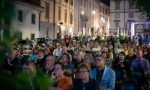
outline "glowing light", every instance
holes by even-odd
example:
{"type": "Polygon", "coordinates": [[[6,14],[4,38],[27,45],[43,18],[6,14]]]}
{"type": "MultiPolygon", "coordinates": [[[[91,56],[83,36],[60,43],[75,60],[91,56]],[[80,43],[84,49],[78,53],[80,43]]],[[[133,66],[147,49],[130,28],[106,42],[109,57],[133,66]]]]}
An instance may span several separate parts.
{"type": "Polygon", "coordinates": [[[61,29],[64,31],[65,30],[65,26],[63,25],[61,25],[61,29]]]}
{"type": "Polygon", "coordinates": [[[97,13],[94,11],[92,11],[93,16],[95,14],[97,13]]]}
{"type": "Polygon", "coordinates": [[[73,28],[69,28],[69,33],[72,33],[73,32],[73,28]]]}
{"type": "Polygon", "coordinates": [[[81,11],[81,14],[84,15],[86,13],[83,11],[81,11]]]}
{"type": "Polygon", "coordinates": [[[135,34],[135,23],[133,21],[131,24],[131,39],[135,34]]]}
{"type": "Polygon", "coordinates": [[[104,24],[105,22],[105,20],[102,16],[101,20],[104,24]]]}

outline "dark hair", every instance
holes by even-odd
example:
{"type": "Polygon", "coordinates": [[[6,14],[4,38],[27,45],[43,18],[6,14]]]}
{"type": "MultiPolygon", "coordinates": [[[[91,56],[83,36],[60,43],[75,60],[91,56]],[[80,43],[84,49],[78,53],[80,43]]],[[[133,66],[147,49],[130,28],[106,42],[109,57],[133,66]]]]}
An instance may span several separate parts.
{"type": "Polygon", "coordinates": [[[72,58],[70,54],[68,53],[63,53],[60,58],[61,59],[63,55],[66,55],[69,61],[69,65],[70,64],[72,60],[71,61],[72,58]]]}
{"type": "Polygon", "coordinates": [[[47,56],[43,59],[47,60],[45,59],[50,56],[54,58],[55,62],[56,61],[56,57],[54,55],[50,54],[46,55],[47,56]]]}
{"type": "Polygon", "coordinates": [[[60,62],[56,62],[54,65],[54,66],[57,65],[57,64],[61,66],[62,70],[64,70],[64,65],[60,62]]]}
{"type": "Polygon", "coordinates": [[[125,56],[125,53],[122,51],[117,55],[122,54],[125,56]]]}
{"type": "Polygon", "coordinates": [[[43,54],[44,52],[44,50],[40,49],[39,48],[38,53],[41,51],[43,54]]]}
{"type": "Polygon", "coordinates": [[[95,59],[98,57],[100,57],[105,61],[104,57],[100,54],[96,54],[94,58],[95,59]]]}
{"type": "Polygon", "coordinates": [[[83,68],[87,69],[88,72],[90,72],[90,70],[91,70],[89,65],[82,63],[80,65],[79,63],[78,70],[79,73],[79,69],[83,68]]]}
{"type": "Polygon", "coordinates": [[[104,57],[100,54],[96,54],[95,57],[95,58],[99,57],[103,57],[102,58],[104,57]]]}

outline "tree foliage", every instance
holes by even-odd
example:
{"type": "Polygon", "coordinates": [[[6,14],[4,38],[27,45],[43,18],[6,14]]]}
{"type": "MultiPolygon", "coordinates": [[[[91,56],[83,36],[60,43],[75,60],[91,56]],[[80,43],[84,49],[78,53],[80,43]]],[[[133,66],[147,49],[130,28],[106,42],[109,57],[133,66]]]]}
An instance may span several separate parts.
{"type": "MultiPolygon", "coordinates": [[[[50,78],[50,77],[44,74],[40,74],[32,75],[32,73],[29,74],[27,73],[22,72],[12,75],[5,72],[4,71],[2,67],[3,67],[4,59],[5,58],[7,53],[13,48],[14,48],[14,42],[15,42],[19,39],[21,34],[20,32],[16,30],[17,31],[12,30],[12,28],[4,29],[0,27],[0,89],[3,90],[34,90],[48,90],[49,87],[52,86],[54,80],[50,78]],[[1,30],[2,31],[4,32],[2,36],[1,34],[1,30]]],[[[14,0],[0,0],[1,5],[0,12],[0,25],[10,25],[11,23],[11,19],[12,19],[16,16],[15,13],[15,7],[12,1],[14,0]]]]}
{"type": "Polygon", "coordinates": [[[146,14],[148,20],[150,20],[150,7],[149,3],[150,5],[150,0],[128,0],[134,3],[138,9],[146,14]]]}

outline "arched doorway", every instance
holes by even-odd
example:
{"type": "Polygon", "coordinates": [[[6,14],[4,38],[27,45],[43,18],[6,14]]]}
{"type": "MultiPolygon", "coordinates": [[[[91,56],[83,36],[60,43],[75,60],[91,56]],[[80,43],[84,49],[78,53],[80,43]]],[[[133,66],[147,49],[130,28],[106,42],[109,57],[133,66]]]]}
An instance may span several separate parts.
{"type": "MultiPolygon", "coordinates": [[[[146,25],[150,24],[150,22],[131,22],[131,38],[136,35],[136,30],[137,28],[142,29],[142,27],[144,31],[145,28],[144,25],[146,25]],[[140,25],[138,26],[136,28],[136,25],[140,25]],[[144,26],[141,26],[142,25],[144,26]]],[[[144,33],[146,31],[142,32],[144,33]]]]}

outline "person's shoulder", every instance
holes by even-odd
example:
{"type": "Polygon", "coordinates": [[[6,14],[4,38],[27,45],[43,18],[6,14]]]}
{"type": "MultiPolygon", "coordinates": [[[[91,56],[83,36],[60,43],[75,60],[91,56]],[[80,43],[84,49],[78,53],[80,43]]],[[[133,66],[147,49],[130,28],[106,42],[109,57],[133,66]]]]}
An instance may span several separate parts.
{"type": "Polygon", "coordinates": [[[91,73],[96,71],[98,69],[95,68],[90,71],[91,73]]]}
{"type": "Polygon", "coordinates": [[[112,73],[115,73],[113,69],[109,67],[105,66],[106,70],[112,73]]]}
{"type": "Polygon", "coordinates": [[[90,78],[90,82],[94,83],[98,83],[98,81],[92,78],[90,78]]]}
{"type": "Polygon", "coordinates": [[[73,79],[73,83],[77,83],[75,84],[79,83],[78,84],[83,82],[80,80],[82,79],[73,79]]]}
{"type": "Polygon", "coordinates": [[[132,63],[137,62],[139,60],[136,58],[134,59],[133,59],[132,63]]]}
{"type": "Polygon", "coordinates": [[[144,63],[145,62],[149,62],[148,59],[143,58],[144,63]]]}
{"type": "Polygon", "coordinates": [[[72,79],[70,77],[66,77],[62,79],[65,81],[71,81],[72,83],[72,79]]]}

